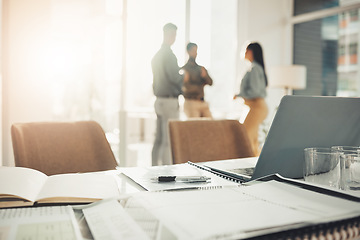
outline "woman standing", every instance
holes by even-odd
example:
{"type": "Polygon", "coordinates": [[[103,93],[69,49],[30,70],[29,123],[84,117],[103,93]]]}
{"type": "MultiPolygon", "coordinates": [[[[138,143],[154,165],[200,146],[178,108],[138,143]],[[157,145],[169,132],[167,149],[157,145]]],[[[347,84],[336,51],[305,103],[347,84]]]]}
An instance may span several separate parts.
{"type": "Polygon", "coordinates": [[[243,124],[247,130],[252,146],[254,153],[258,156],[260,152],[258,140],[258,133],[260,124],[266,119],[268,112],[268,108],[264,98],[266,97],[267,77],[265,71],[262,48],[261,48],[260,44],[255,42],[256,43],[251,43],[247,46],[245,54],[245,58],[251,62],[251,69],[246,73],[241,82],[240,89],[240,93],[234,96],[234,100],[238,97],[242,97],[244,100],[246,105],[249,106],[250,110],[243,124]]]}

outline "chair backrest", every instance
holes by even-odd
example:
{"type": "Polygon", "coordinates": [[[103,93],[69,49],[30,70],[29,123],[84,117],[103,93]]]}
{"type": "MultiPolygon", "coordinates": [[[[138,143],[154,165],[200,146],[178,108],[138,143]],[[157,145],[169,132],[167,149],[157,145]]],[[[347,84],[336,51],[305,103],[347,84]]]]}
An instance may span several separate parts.
{"type": "Polygon", "coordinates": [[[211,120],[195,119],[197,120],[177,121],[169,121],[169,132],[173,163],[175,164],[190,161],[197,162],[217,160],[231,159],[247,157],[253,157],[254,155],[245,127],[238,120],[211,120]]]}
{"type": "Polygon", "coordinates": [[[17,123],[12,125],[11,130],[12,141],[16,166],[26,167],[38,170],[48,175],[66,173],[87,172],[100,171],[114,169],[117,165],[114,155],[101,127],[97,122],[91,121],[80,121],[78,122],[47,122],[17,123]]]}

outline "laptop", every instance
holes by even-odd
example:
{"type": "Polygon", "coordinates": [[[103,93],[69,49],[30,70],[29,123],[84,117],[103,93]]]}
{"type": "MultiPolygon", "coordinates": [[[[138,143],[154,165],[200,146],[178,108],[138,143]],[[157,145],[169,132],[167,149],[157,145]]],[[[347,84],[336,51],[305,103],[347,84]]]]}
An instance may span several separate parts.
{"type": "Polygon", "coordinates": [[[353,146],[360,146],[360,98],[299,96],[288,95],[283,97],[281,101],[269,131],[256,165],[254,169],[239,169],[220,171],[224,173],[231,174],[235,176],[242,177],[244,181],[254,180],[269,175],[277,173],[284,177],[296,179],[303,178],[304,149],[310,147],[353,146]]]}

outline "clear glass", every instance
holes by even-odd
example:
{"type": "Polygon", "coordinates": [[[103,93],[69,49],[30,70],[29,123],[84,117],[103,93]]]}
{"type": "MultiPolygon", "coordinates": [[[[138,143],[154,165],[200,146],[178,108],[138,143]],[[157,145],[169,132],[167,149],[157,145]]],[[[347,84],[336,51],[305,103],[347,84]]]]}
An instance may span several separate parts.
{"type": "Polygon", "coordinates": [[[304,174],[304,180],[307,182],[318,184],[335,188],[339,188],[340,182],[340,167],[338,155],[338,152],[330,150],[332,148],[307,148],[303,150],[305,155],[304,174]]]}
{"type": "Polygon", "coordinates": [[[334,151],[343,152],[350,152],[359,153],[360,151],[360,146],[333,146],[330,148],[334,151]]]}
{"type": "Polygon", "coordinates": [[[340,155],[341,176],[341,180],[340,187],[342,190],[355,192],[360,194],[360,153],[350,153],[346,152],[346,153],[340,155]]]}

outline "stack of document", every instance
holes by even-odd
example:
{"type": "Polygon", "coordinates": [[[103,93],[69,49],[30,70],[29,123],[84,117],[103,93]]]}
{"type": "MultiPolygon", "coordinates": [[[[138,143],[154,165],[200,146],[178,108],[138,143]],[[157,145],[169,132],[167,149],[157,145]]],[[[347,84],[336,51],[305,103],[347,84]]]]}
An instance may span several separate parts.
{"type": "MultiPolygon", "coordinates": [[[[111,204],[118,204],[117,208],[122,208],[117,217],[108,214],[115,219],[121,218],[131,226],[127,227],[128,231],[129,239],[136,239],[136,236],[147,236],[141,239],[245,239],[283,231],[296,229],[360,216],[360,202],[353,201],[327,195],[308,190],[286,183],[272,180],[248,186],[231,186],[213,189],[197,191],[143,192],[124,197],[120,200],[111,204]]],[[[107,213],[109,209],[116,209],[101,201],[95,204],[97,214],[107,213]]],[[[91,215],[85,214],[91,230],[93,230],[91,215]]],[[[89,205],[87,211],[91,211],[93,205],[89,205]]],[[[112,239],[116,239],[116,231],[114,234],[112,239]]],[[[108,225],[113,223],[109,220],[108,225]]],[[[114,230],[119,228],[114,226],[114,230]]]]}

